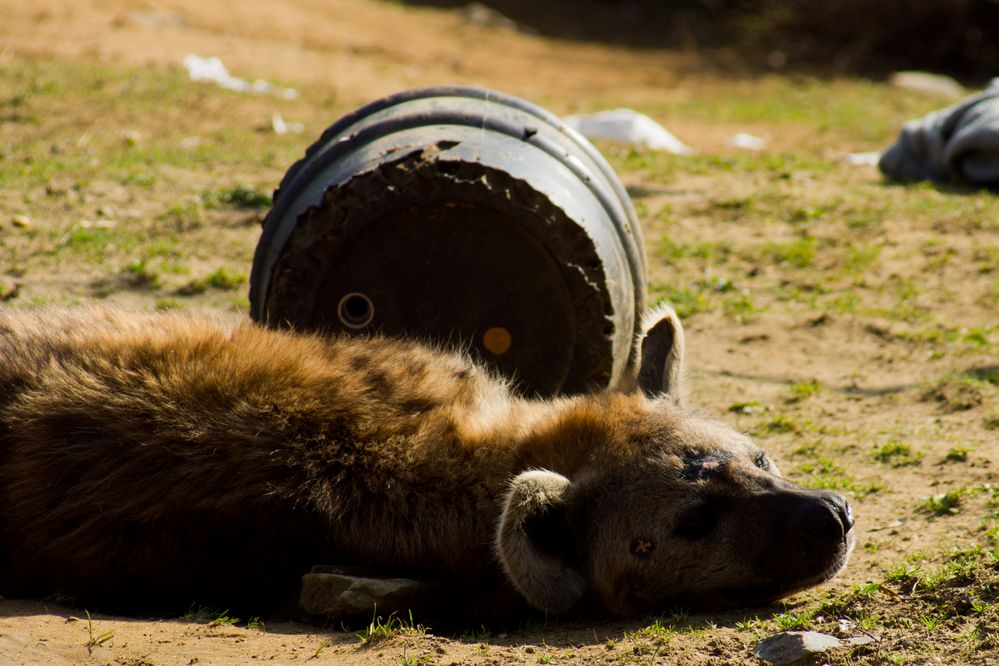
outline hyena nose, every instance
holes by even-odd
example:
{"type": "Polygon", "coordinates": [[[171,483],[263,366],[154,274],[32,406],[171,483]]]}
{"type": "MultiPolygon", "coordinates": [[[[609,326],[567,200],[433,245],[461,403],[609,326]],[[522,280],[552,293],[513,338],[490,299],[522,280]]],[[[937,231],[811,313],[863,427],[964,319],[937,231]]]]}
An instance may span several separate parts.
{"type": "Polygon", "coordinates": [[[845,497],[836,493],[821,491],[809,496],[797,513],[795,521],[803,536],[815,545],[820,547],[832,545],[843,541],[854,525],[854,520],[851,508],[845,497]]]}

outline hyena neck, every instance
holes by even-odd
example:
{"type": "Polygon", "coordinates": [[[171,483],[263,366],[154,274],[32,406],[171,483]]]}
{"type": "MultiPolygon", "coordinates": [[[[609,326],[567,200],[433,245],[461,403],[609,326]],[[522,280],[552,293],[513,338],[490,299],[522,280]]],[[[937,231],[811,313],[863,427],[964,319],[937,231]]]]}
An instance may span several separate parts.
{"type": "Polygon", "coordinates": [[[636,394],[607,393],[597,395],[569,398],[554,402],[523,436],[518,447],[521,471],[531,468],[551,470],[572,478],[594,473],[594,461],[600,460],[602,466],[627,457],[629,453],[627,433],[629,422],[640,416],[646,405],[644,398],[636,394]]]}
{"type": "Polygon", "coordinates": [[[629,397],[599,396],[560,398],[545,402],[518,399],[492,400],[429,416],[424,430],[392,447],[380,448],[378,459],[356,458],[354,463],[381,469],[353,470],[343,478],[357,487],[345,495],[341,485],[339,496],[349,502],[340,505],[339,525],[341,552],[349,563],[374,567],[410,561],[415,569],[400,572],[418,577],[471,577],[482,572],[484,562],[494,562],[492,544],[502,504],[512,478],[528,469],[548,469],[572,477],[591,472],[597,459],[606,460],[603,453],[614,448],[614,420],[606,418],[631,402],[629,397]],[[370,498],[363,504],[349,503],[351,495],[370,498]]]}

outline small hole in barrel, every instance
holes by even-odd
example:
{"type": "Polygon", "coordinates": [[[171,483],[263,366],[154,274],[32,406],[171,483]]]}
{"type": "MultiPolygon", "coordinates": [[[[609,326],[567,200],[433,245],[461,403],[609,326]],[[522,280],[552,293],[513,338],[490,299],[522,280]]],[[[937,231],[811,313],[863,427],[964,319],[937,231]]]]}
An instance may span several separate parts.
{"type": "Polygon", "coordinates": [[[374,316],[374,306],[371,300],[364,294],[354,292],[346,295],[340,300],[337,311],[340,322],[345,326],[352,329],[360,329],[370,324],[374,316]]]}

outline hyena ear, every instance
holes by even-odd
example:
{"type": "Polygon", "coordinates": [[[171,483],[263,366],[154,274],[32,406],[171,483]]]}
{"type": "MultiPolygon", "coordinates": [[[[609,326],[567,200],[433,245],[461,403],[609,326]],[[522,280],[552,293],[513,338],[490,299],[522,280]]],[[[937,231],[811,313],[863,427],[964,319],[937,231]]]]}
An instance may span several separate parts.
{"type": "Polygon", "coordinates": [[[496,535],[496,550],[507,576],[521,594],[535,607],[550,612],[563,612],[575,605],[583,595],[586,585],[583,576],[571,563],[575,560],[575,540],[570,533],[567,521],[566,495],[573,485],[566,477],[546,470],[534,470],[521,473],[512,480],[496,535]]]}
{"type": "Polygon", "coordinates": [[[673,399],[675,403],[680,404],[680,387],[685,343],[683,329],[675,310],[667,304],[656,308],[649,312],[644,319],[643,328],[644,333],[640,345],[641,354],[637,384],[649,398],[665,395],[673,399]]]}

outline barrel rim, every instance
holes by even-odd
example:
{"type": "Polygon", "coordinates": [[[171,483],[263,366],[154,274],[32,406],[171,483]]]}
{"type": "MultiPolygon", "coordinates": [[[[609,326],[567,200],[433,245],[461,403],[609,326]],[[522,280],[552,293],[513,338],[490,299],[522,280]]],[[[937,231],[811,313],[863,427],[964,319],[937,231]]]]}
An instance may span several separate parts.
{"type": "MultiPolygon", "coordinates": [[[[435,86],[407,90],[377,99],[343,116],[326,129],[320,138],[308,148],[305,155],[288,169],[273,197],[274,205],[264,221],[264,228],[258,243],[251,272],[251,317],[259,321],[265,314],[267,279],[274,262],[267,251],[294,201],[293,195],[322,170],[358,143],[356,133],[348,140],[338,139],[344,132],[367,117],[387,108],[420,99],[458,97],[499,103],[526,113],[543,121],[566,137],[592,161],[607,184],[611,187],[624,213],[623,221],[604,192],[571,160],[562,160],[567,154],[552,151],[554,146],[538,145],[541,140],[530,137],[534,145],[557,158],[584,180],[597,198],[618,230],[632,275],[635,306],[634,326],[637,334],[646,297],[644,245],[637,214],[623,185],[606,160],[593,145],[550,111],[516,96],[481,87],[469,86],[435,86]]],[[[492,129],[515,137],[523,133],[507,123],[498,123],[483,116],[482,123],[492,129]]],[[[362,128],[358,134],[385,135],[384,127],[380,129],[362,128]]],[[[432,117],[438,119],[445,115],[438,111],[432,117]]],[[[454,119],[461,119],[460,114],[452,112],[454,119]]],[[[399,123],[385,123],[391,129],[399,123]]],[[[453,124],[469,125],[467,121],[453,124]]]]}

